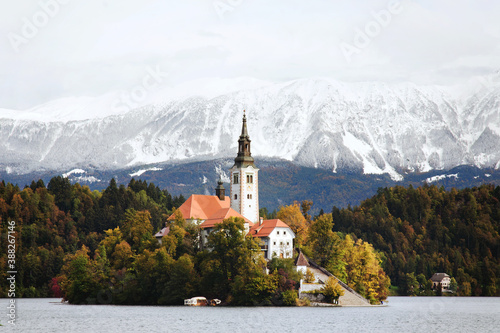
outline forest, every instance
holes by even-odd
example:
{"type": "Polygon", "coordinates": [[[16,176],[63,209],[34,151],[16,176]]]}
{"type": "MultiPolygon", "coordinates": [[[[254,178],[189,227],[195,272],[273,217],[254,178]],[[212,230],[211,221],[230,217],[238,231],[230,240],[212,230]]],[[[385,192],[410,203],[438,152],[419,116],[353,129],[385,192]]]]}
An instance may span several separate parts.
{"type": "Polygon", "coordinates": [[[401,295],[431,295],[429,280],[433,273],[441,272],[450,275],[456,284],[454,287],[458,295],[469,296],[499,296],[500,259],[500,187],[491,185],[448,191],[441,187],[425,185],[418,188],[397,186],[390,188],[380,188],[375,196],[362,202],[358,207],[341,209],[333,206],[334,231],[358,237],[372,244],[382,255],[383,261],[382,266],[401,295]]]}
{"type": "Polygon", "coordinates": [[[7,238],[9,227],[15,231],[17,296],[32,297],[45,297],[54,295],[51,290],[51,280],[60,273],[66,255],[74,253],[84,245],[93,254],[104,237],[104,231],[116,228],[124,219],[127,208],[139,211],[148,211],[151,229],[159,229],[163,224],[166,216],[173,208],[182,204],[185,200],[182,196],[173,197],[166,191],[145,182],[132,180],[127,187],[123,185],[118,186],[113,179],[103,192],[91,191],[88,187],[70,183],[68,179],[59,176],[51,179],[47,186],[40,180],[22,189],[10,183],[0,182],[0,223],[1,237],[0,272],[1,282],[0,297],[6,297],[5,279],[7,275],[7,238]],[[14,226],[8,224],[12,221],[16,222],[14,226]]]}
{"type": "MultiPolygon", "coordinates": [[[[0,182],[0,213],[2,236],[7,235],[14,221],[16,236],[16,297],[63,297],[73,304],[182,304],[183,299],[200,295],[221,299],[228,305],[298,305],[297,291],[301,277],[293,267],[293,259],[274,259],[267,263],[263,258],[258,240],[243,234],[243,221],[231,218],[218,225],[207,240],[210,250],[199,248],[199,224],[186,222],[175,208],[184,202],[183,196],[173,197],[153,184],[132,179],[127,186],[118,186],[113,179],[104,191],[91,191],[88,187],[70,183],[67,178],[55,177],[45,186],[41,180],[22,189],[9,183],[0,182]],[[153,235],[166,223],[170,228],[170,233],[161,239],[161,245],[153,235]],[[173,212],[175,219],[166,221],[173,212]]],[[[279,218],[288,223],[297,235],[296,246],[303,248],[304,252],[327,267],[338,270],[342,280],[375,304],[387,298],[390,281],[381,268],[381,259],[371,245],[360,240],[334,233],[332,215],[326,214],[312,218],[308,213],[313,202],[305,201],[282,207],[276,214],[279,218]]],[[[2,240],[0,261],[2,296],[6,297],[8,252],[4,236],[2,240]]]]}
{"type": "MultiPolygon", "coordinates": [[[[70,183],[67,178],[55,177],[46,186],[41,180],[23,188],[4,182],[0,182],[0,216],[2,240],[0,246],[0,297],[7,297],[8,233],[14,221],[16,240],[16,297],[63,297],[72,303],[109,304],[181,304],[183,299],[199,295],[221,299],[229,305],[296,305],[298,284],[301,277],[293,269],[293,260],[275,259],[267,263],[260,257],[257,240],[242,235],[242,222],[236,219],[225,220],[209,238],[210,252],[198,245],[199,225],[186,223],[175,209],[186,200],[181,196],[174,196],[151,183],[132,179],[127,186],[117,185],[113,178],[103,191],[91,191],[88,187],[70,183]],[[170,233],[159,243],[153,235],[166,224],[170,226],[170,233]],[[166,221],[171,214],[175,214],[175,220],[166,221]],[[271,274],[264,274],[266,267],[271,274]]],[[[386,298],[391,284],[403,295],[432,295],[429,278],[434,272],[445,272],[454,278],[456,295],[498,295],[499,253],[500,188],[488,185],[470,189],[446,191],[442,188],[426,185],[419,188],[407,187],[380,188],[374,197],[366,200],[358,207],[336,208],[326,215],[323,211],[314,217],[309,214],[313,203],[306,200],[285,206],[270,215],[264,207],[260,214],[279,218],[287,223],[297,235],[295,246],[372,302],[377,303],[386,298]]]]}

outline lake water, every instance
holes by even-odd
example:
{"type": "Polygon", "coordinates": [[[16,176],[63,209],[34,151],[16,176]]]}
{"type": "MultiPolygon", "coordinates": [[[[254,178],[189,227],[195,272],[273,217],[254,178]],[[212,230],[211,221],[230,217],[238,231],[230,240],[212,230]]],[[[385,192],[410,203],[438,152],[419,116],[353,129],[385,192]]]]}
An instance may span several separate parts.
{"type": "Polygon", "coordinates": [[[314,307],[195,307],[80,305],[62,304],[59,299],[16,299],[16,326],[7,323],[7,311],[8,299],[0,299],[1,322],[0,332],[146,332],[301,332],[432,332],[500,332],[500,297],[390,297],[387,307],[330,307],[326,308],[314,307]]]}

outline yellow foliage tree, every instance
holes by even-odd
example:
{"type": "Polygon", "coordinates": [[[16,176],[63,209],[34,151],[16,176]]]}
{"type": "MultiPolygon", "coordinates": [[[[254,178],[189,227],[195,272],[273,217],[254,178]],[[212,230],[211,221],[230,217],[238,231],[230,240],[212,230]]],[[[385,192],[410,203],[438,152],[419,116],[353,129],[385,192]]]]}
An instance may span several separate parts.
{"type": "Polygon", "coordinates": [[[359,239],[355,242],[348,234],[343,243],[345,251],[345,256],[347,280],[348,285],[370,300],[373,304],[386,299],[388,292],[388,288],[390,284],[390,280],[380,266],[380,260],[372,245],[359,239]]]}
{"type": "Polygon", "coordinates": [[[305,283],[314,283],[316,279],[316,278],[313,272],[308,268],[307,269],[305,275],[305,279],[304,277],[305,283]]]}
{"type": "Polygon", "coordinates": [[[277,214],[277,218],[281,220],[287,224],[292,230],[296,234],[295,243],[298,245],[302,245],[305,241],[307,233],[308,224],[301,211],[301,209],[298,203],[287,206],[282,206],[277,214]]]}
{"type": "Polygon", "coordinates": [[[153,227],[150,221],[151,216],[148,211],[136,211],[133,209],[127,209],[125,216],[125,220],[123,223],[122,229],[123,235],[126,241],[131,245],[133,250],[141,250],[145,248],[150,246],[152,242],[156,242],[153,238],[152,233],[153,227]]]}
{"type": "Polygon", "coordinates": [[[129,268],[131,266],[133,259],[134,256],[130,246],[126,241],[121,241],[120,243],[116,245],[115,250],[111,256],[112,258],[113,267],[117,269],[125,268],[129,268]]]}
{"type": "Polygon", "coordinates": [[[162,238],[162,247],[166,248],[167,253],[173,257],[177,257],[177,250],[179,246],[183,243],[184,238],[187,233],[183,228],[175,224],[170,226],[170,232],[162,238]]]}
{"type": "Polygon", "coordinates": [[[330,303],[333,303],[338,304],[338,301],[339,297],[344,295],[344,291],[343,289],[339,284],[337,279],[331,276],[328,279],[321,291],[325,297],[325,300],[330,303]]]}
{"type": "Polygon", "coordinates": [[[182,213],[179,209],[175,209],[173,214],[174,216],[174,218],[173,223],[178,226],[184,228],[186,227],[186,221],[182,213]]]}
{"type": "Polygon", "coordinates": [[[114,252],[116,245],[123,241],[123,237],[122,232],[121,232],[119,227],[114,228],[116,229],[109,229],[105,231],[105,238],[99,244],[104,246],[106,250],[107,251],[105,252],[110,254],[114,252]]]}

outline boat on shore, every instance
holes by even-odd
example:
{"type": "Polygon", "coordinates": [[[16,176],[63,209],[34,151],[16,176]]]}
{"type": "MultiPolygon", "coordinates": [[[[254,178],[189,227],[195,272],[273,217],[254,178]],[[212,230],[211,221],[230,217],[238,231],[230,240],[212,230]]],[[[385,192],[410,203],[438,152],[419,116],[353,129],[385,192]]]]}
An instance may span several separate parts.
{"type": "Polygon", "coordinates": [[[189,306],[204,306],[208,305],[208,301],[207,300],[205,297],[192,297],[192,298],[184,300],[184,305],[189,306]]]}
{"type": "Polygon", "coordinates": [[[222,301],[218,299],[207,300],[207,298],[199,296],[200,297],[193,297],[189,299],[185,299],[184,301],[184,305],[189,306],[209,306],[207,305],[214,306],[219,305],[222,301]]]}

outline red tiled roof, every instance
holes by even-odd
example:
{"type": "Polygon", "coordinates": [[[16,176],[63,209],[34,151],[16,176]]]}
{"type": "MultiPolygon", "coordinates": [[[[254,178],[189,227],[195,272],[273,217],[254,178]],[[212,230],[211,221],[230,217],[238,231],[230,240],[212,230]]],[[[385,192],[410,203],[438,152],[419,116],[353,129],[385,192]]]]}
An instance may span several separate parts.
{"type": "MultiPolygon", "coordinates": [[[[202,228],[210,228],[218,223],[222,223],[223,220],[229,217],[238,217],[243,218],[252,228],[253,223],[249,220],[230,207],[230,198],[226,195],[226,199],[221,201],[217,196],[209,195],[202,195],[192,194],[179,208],[179,210],[185,219],[199,219],[205,221],[199,226],[202,228]]],[[[176,217],[172,214],[167,220],[172,220],[176,217]]]]}
{"type": "MultiPolygon", "coordinates": [[[[230,207],[230,199],[227,195],[224,200],[221,201],[217,196],[211,195],[202,195],[192,194],[179,208],[179,209],[185,219],[192,219],[190,218],[205,220],[209,218],[221,209],[230,207]]],[[[172,220],[175,218],[173,213],[167,220],[172,220]]]]}
{"type": "Polygon", "coordinates": [[[214,225],[218,223],[222,223],[224,219],[231,217],[236,217],[243,218],[252,228],[253,224],[253,223],[233,209],[231,208],[221,208],[215,213],[203,222],[200,226],[202,229],[206,228],[210,228],[214,226],[214,225]]]}
{"type": "Polygon", "coordinates": [[[272,220],[264,220],[262,224],[257,223],[251,228],[250,233],[252,236],[257,237],[265,237],[269,236],[274,229],[278,227],[285,228],[290,228],[287,224],[282,221],[278,219],[274,219],[272,220]]]}

